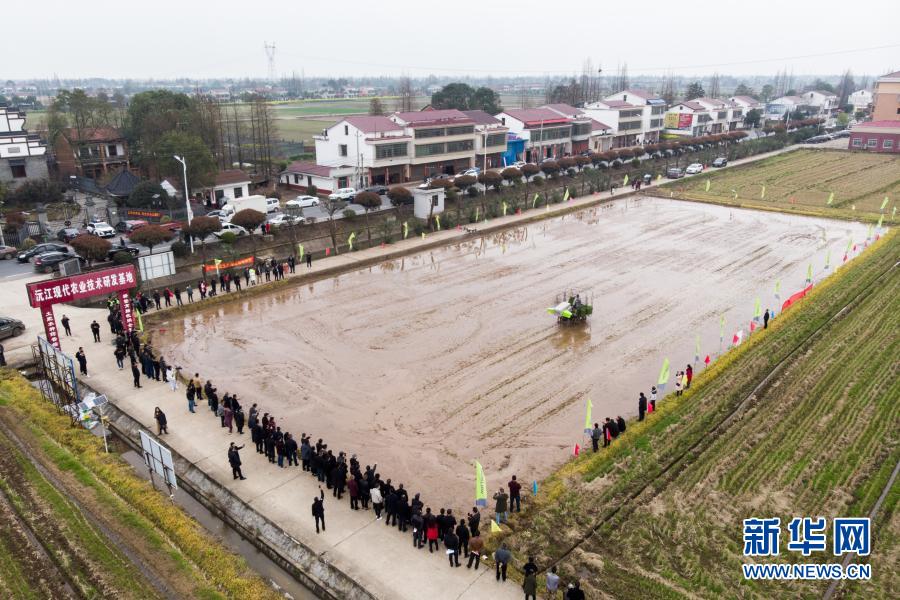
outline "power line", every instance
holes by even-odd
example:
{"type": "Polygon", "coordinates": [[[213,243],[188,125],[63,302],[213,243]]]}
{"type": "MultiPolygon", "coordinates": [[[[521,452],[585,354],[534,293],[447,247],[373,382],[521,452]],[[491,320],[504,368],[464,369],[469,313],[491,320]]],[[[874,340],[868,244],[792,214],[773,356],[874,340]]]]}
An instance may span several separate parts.
{"type": "MultiPolygon", "coordinates": [[[[714,68],[754,64],[760,64],[857,53],[885,49],[900,48],[900,44],[889,44],[885,45],[792,56],[729,62],[674,66],[640,67],[636,68],[629,66],[629,70],[644,72],[654,71],[661,72],[677,70],[684,70],[714,68]]],[[[296,54],[282,51],[282,55],[309,60],[394,69],[411,69],[432,72],[436,71],[457,73],[461,72],[484,73],[546,74],[549,70],[519,70],[504,68],[465,68],[433,67],[379,63],[328,57],[296,54]]]]}

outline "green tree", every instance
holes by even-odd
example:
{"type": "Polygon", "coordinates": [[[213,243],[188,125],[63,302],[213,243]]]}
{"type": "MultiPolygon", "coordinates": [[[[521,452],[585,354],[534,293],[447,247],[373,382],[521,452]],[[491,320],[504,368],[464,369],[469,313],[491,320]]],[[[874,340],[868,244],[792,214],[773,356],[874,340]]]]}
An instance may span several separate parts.
{"type": "Polygon", "coordinates": [[[766,84],[761,88],[760,99],[763,101],[767,101],[773,98],[775,92],[775,88],[770,84],[766,84]]]}
{"type": "Polygon", "coordinates": [[[757,96],[753,88],[746,85],[742,82],[735,88],[734,93],[735,96],[747,96],[757,98],[757,96]]]}
{"type": "Polygon", "coordinates": [[[760,109],[752,109],[748,111],[744,118],[744,125],[748,127],[757,128],[760,126],[761,120],[762,115],[760,109]]]}
{"type": "Polygon", "coordinates": [[[684,99],[687,101],[697,98],[705,96],[705,92],[700,82],[692,82],[688,87],[685,93],[684,99]]]}
{"type": "Polygon", "coordinates": [[[150,181],[142,181],[134,188],[132,192],[125,201],[126,206],[134,208],[171,208],[174,201],[162,187],[157,183],[150,181]]]}
{"type": "Polygon", "coordinates": [[[850,119],[849,113],[842,112],[837,115],[837,124],[845,129],[849,123],[850,119]]]}
{"type": "Polygon", "coordinates": [[[171,230],[158,225],[150,224],[139,228],[135,230],[130,234],[129,239],[134,243],[147,246],[151,253],[154,246],[171,240],[175,236],[171,230]]]}
{"type": "Polygon", "coordinates": [[[62,201],[63,197],[62,191],[59,185],[48,180],[28,180],[17,188],[7,193],[6,201],[9,205],[23,207],[32,207],[40,203],[44,204],[62,201]]]}
{"type": "Polygon", "coordinates": [[[816,78],[809,86],[805,87],[807,91],[825,91],[831,93],[835,93],[835,89],[833,85],[825,81],[820,78],[816,78]]]}
{"type": "Polygon", "coordinates": [[[182,165],[172,157],[176,155],[185,157],[187,164],[187,170],[188,182],[191,187],[209,186],[213,183],[217,169],[215,161],[208,147],[198,135],[176,131],[170,131],[162,136],[155,144],[153,150],[154,159],[161,177],[171,177],[181,180],[183,176],[182,165]]]}
{"type": "Polygon", "coordinates": [[[500,98],[498,94],[489,88],[485,87],[474,88],[464,83],[450,83],[432,95],[431,103],[434,108],[439,109],[482,110],[490,114],[495,114],[501,111],[500,98]]]}
{"type": "Polygon", "coordinates": [[[369,212],[381,208],[381,198],[377,193],[365,191],[357,194],[354,199],[355,203],[360,205],[364,208],[368,242],[371,244],[371,234],[369,220],[369,212]]]}
{"type": "Polygon", "coordinates": [[[91,265],[95,261],[101,261],[106,259],[111,248],[111,243],[107,240],[91,234],[81,234],[73,239],[70,244],[76,251],[81,256],[91,265]]]}
{"type": "Polygon", "coordinates": [[[413,198],[411,191],[407,188],[402,186],[396,186],[389,188],[387,195],[391,202],[395,206],[400,206],[404,204],[408,204],[412,202],[413,198]]]}

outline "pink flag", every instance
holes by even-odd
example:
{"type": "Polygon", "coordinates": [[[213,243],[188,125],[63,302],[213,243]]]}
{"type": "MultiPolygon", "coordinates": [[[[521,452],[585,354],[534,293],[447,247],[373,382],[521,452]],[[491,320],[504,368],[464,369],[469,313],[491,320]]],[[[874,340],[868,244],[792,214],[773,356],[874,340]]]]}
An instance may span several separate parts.
{"type": "Polygon", "coordinates": [[[577,442],[574,446],[573,454],[575,457],[579,456],[580,451],[580,447],[578,443],[577,442]]]}
{"type": "Polygon", "coordinates": [[[755,323],[756,322],[751,321],[750,324],[750,330],[751,332],[755,331],[756,326],[755,323]]]}
{"type": "Polygon", "coordinates": [[[710,356],[708,355],[706,355],[704,362],[707,366],[710,364],[710,356]]]}
{"type": "Polygon", "coordinates": [[[325,256],[329,256],[330,254],[330,248],[326,248],[325,252],[325,256]]]}

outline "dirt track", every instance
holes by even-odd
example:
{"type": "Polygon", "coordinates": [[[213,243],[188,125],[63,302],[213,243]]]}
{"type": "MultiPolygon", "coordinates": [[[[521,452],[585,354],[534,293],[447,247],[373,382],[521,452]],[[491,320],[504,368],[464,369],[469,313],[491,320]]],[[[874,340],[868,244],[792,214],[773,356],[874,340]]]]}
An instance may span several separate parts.
{"type": "Polygon", "coordinates": [[[377,462],[382,472],[430,498],[450,496],[461,507],[472,502],[472,458],[481,459],[493,490],[516,472],[525,483],[540,477],[568,456],[574,443],[582,441],[585,397],[592,397],[595,418],[636,413],[637,393],[655,381],[663,356],[670,357],[674,371],[694,359],[694,334],[700,334],[702,355],[719,351],[719,314],[726,314],[726,344],[737,328],[747,329],[757,295],[765,307],[776,308],[774,281],[781,278],[782,298],[803,286],[808,262],[820,273],[830,246],[832,268],[839,264],[849,235],[862,241],[866,229],[861,225],[651,198],[623,200],[545,222],[402,259],[321,282],[213,308],[162,326],[158,342],[168,360],[212,379],[221,393],[237,391],[247,409],[253,401],[280,418],[282,429],[325,437],[331,447],[358,453],[362,464],[377,462]],[[594,314],[586,328],[559,327],[545,310],[563,290],[575,287],[594,292],[594,314]]]}

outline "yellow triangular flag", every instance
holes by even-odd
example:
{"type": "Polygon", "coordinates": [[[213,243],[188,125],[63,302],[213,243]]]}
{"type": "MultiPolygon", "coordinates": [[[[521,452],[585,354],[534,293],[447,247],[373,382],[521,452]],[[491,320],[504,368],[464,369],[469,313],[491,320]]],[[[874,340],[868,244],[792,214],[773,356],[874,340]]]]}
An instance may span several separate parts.
{"type": "Polygon", "coordinates": [[[763,199],[765,198],[766,186],[764,185],[762,185],[760,198],[763,199]]]}
{"type": "Polygon", "coordinates": [[[711,180],[707,179],[705,185],[705,192],[709,192],[710,188],[710,181],[711,180]]]}
{"type": "Polygon", "coordinates": [[[500,533],[503,531],[502,530],[496,522],[496,521],[492,519],[491,522],[491,533],[500,533]]]}
{"type": "Polygon", "coordinates": [[[629,179],[628,174],[624,175],[623,186],[627,186],[629,179]]]}

